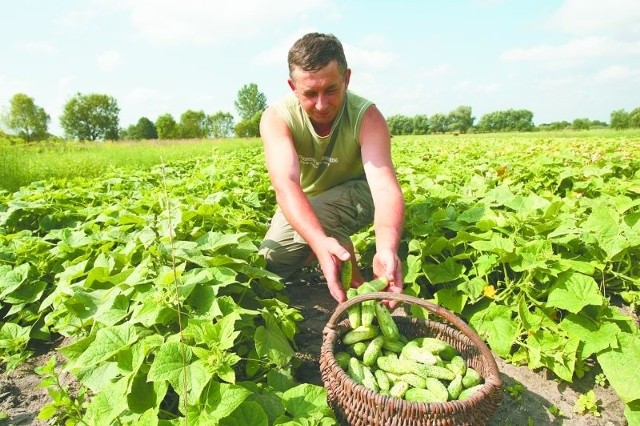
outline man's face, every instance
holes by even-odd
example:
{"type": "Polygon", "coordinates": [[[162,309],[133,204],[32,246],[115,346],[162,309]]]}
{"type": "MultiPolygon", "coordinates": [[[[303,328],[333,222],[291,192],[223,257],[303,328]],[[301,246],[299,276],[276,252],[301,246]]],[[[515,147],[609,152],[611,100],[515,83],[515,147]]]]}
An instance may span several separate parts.
{"type": "Polygon", "coordinates": [[[295,68],[289,81],[289,84],[313,124],[323,130],[330,128],[342,105],[348,85],[350,76],[350,70],[347,70],[346,74],[342,75],[339,71],[336,61],[332,61],[325,67],[317,71],[304,71],[299,68],[295,68]]]}

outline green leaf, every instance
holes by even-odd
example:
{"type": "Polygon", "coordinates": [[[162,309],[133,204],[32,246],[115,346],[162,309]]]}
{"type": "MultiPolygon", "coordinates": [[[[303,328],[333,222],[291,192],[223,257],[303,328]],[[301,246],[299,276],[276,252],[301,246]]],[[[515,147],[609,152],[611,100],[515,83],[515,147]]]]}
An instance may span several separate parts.
{"type": "Polygon", "coordinates": [[[301,384],[284,392],[283,397],[284,404],[287,412],[291,414],[295,418],[305,418],[317,412],[326,413],[328,409],[327,400],[327,391],[322,387],[306,383],[308,384],[301,384]]]}
{"type": "Polygon", "coordinates": [[[624,411],[625,416],[628,425],[635,425],[640,424],[640,400],[635,400],[627,404],[624,411]]]}
{"type": "Polygon", "coordinates": [[[580,339],[574,336],[568,337],[564,336],[557,332],[553,332],[546,330],[541,330],[527,337],[527,345],[529,348],[530,356],[529,367],[533,369],[545,367],[551,370],[560,378],[568,382],[572,382],[580,339]]]}
{"type": "Polygon", "coordinates": [[[595,280],[591,277],[577,273],[570,272],[561,275],[551,289],[548,296],[547,305],[558,308],[567,310],[573,313],[577,313],[586,306],[591,305],[602,306],[604,299],[595,280]]]}
{"type": "Polygon", "coordinates": [[[435,300],[437,304],[453,312],[457,313],[461,313],[469,297],[463,293],[456,288],[445,288],[438,290],[435,294],[435,300]]]}
{"type": "Polygon", "coordinates": [[[246,382],[241,385],[246,386],[254,393],[247,399],[257,402],[260,407],[262,407],[268,418],[269,424],[273,424],[275,419],[285,414],[285,409],[283,401],[279,395],[272,391],[266,390],[262,391],[256,384],[255,382],[246,382]]]}
{"type": "Polygon", "coordinates": [[[254,426],[269,426],[269,420],[266,413],[257,402],[249,401],[245,400],[233,413],[234,415],[221,420],[220,425],[223,426],[245,426],[249,425],[254,426]]]}
{"type": "Polygon", "coordinates": [[[583,342],[584,346],[582,353],[585,358],[594,353],[599,352],[608,348],[617,346],[617,335],[622,331],[616,323],[598,318],[591,317],[582,312],[575,314],[570,314],[558,325],[570,335],[578,337],[583,342]]]}
{"type": "Polygon", "coordinates": [[[228,416],[232,413],[250,396],[251,392],[241,386],[222,383],[212,380],[207,392],[204,396],[205,397],[204,404],[204,411],[213,418],[219,420],[228,416]]]}
{"type": "Polygon", "coordinates": [[[616,391],[616,392],[625,403],[629,403],[635,400],[640,400],[640,388],[637,383],[640,383],[640,337],[638,334],[622,333],[618,335],[619,348],[611,348],[597,354],[597,359],[611,385],[616,391]]]}
{"type": "Polygon", "coordinates": [[[435,265],[428,263],[423,265],[423,270],[430,282],[434,284],[447,283],[455,280],[461,277],[464,271],[464,267],[460,264],[456,262],[448,256],[445,261],[435,265]]]}
{"type": "Polygon", "coordinates": [[[290,371],[289,370],[277,369],[273,368],[268,371],[267,376],[267,383],[270,387],[279,392],[283,392],[291,388],[295,385],[295,380],[290,371]]]}
{"type": "Polygon", "coordinates": [[[126,350],[138,340],[138,336],[134,326],[130,323],[126,323],[121,325],[103,328],[97,331],[95,340],[91,344],[71,365],[72,370],[83,369],[87,366],[95,366],[111,357],[121,350],[126,350]]]}
{"type": "Polygon", "coordinates": [[[505,306],[497,305],[493,302],[486,310],[482,310],[472,315],[470,322],[477,332],[490,346],[493,350],[501,356],[507,358],[511,351],[511,345],[515,342],[518,332],[518,328],[512,318],[512,313],[511,309],[505,306]]]}
{"type": "Polygon", "coordinates": [[[168,390],[168,382],[148,382],[145,374],[139,374],[133,378],[130,391],[127,397],[128,405],[130,410],[135,413],[143,413],[148,410],[155,410],[157,411],[168,390]]]}
{"type": "Polygon", "coordinates": [[[168,342],[161,346],[156,354],[149,371],[148,378],[151,381],[168,381],[171,383],[177,383],[182,376],[183,370],[190,361],[192,355],[191,350],[187,347],[184,348],[184,357],[183,359],[182,343],[173,341],[174,342],[168,342]]]}
{"type": "Polygon", "coordinates": [[[593,209],[587,220],[582,225],[584,231],[594,236],[601,248],[605,251],[608,259],[611,259],[624,250],[630,245],[622,233],[620,223],[621,221],[619,213],[615,210],[605,205],[597,208],[593,209]]]}
{"type": "Polygon", "coordinates": [[[276,365],[281,366],[287,365],[295,353],[282,330],[278,326],[276,321],[271,314],[263,313],[266,322],[266,326],[260,326],[256,328],[255,335],[255,345],[258,356],[265,357],[276,365]]]}
{"type": "Polygon", "coordinates": [[[89,406],[85,415],[85,419],[88,424],[99,426],[103,425],[108,426],[113,425],[115,420],[122,412],[128,408],[127,399],[127,394],[128,380],[125,378],[109,385],[91,399],[89,406]]]}
{"type": "Polygon", "coordinates": [[[477,250],[485,252],[490,252],[498,254],[502,256],[513,253],[515,249],[515,246],[512,240],[508,238],[506,238],[494,233],[489,241],[474,241],[469,244],[477,250]]]}

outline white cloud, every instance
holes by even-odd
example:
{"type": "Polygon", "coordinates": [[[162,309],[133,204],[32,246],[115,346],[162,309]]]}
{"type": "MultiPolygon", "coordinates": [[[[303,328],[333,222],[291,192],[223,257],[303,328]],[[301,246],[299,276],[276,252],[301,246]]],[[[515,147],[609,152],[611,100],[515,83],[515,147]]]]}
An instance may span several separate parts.
{"type": "Polygon", "coordinates": [[[396,60],[396,55],[392,52],[376,49],[368,49],[362,48],[349,44],[343,44],[349,67],[353,69],[383,69],[392,66],[396,60]]]}
{"type": "Polygon", "coordinates": [[[50,42],[44,41],[35,41],[31,42],[28,42],[22,45],[26,52],[37,54],[43,54],[50,55],[56,52],[55,48],[50,42]]]}
{"type": "Polygon", "coordinates": [[[102,53],[97,57],[97,61],[99,68],[105,71],[110,71],[114,69],[119,66],[122,62],[121,54],[117,51],[109,50],[102,53]]]}
{"type": "Polygon", "coordinates": [[[620,56],[625,57],[636,55],[640,55],[640,41],[636,42],[632,42],[616,40],[609,37],[590,36],[571,40],[563,44],[555,45],[546,44],[540,45],[530,48],[519,48],[508,50],[501,55],[501,58],[507,61],[518,62],[527,61],[545,63],[550,66],[569,65],[574,65],[595,58],[620,56]]]}
{"type": "Polygon", "coordinates": [[[332,1],[314,0],[237,0],[222,7],[221,3],[204,0],[194,0],[183,2],[171,0],[140,0],[132,3],[131,19],[135,27],[148,39],[156,43],[169,43],[214,44],[238,38],[251,38],[264,31],[272,29],[285,22],[298,22],[311,13],[331,13],[335,8],[332,1]]]}
{"type": "Polygon", "coordinates": [[[485,94],[488,93],[493,93],[497,92],[500,86],[496,83],[478,84],[473,83],[467,80],[456,83],[452,88],[453,92],[476,93],[481,93],[485,94]]]}
{"type": "Polygon", "coordinates": [[[627,83],[631,81],[640,82],[640,68],[633,68],[621,65],[612,65],[600,71],[594,75],[593,80],[600,83],[616,83],[618,82],[627,83]]]}
{"type": "Polygon", "coordinates": [[[640,2],[636,0],[566,0],[549,21],[550,26],[565,32],[578,35],[607,34],[627,35],[636,36],[640,35],[640,2]]]}
{"type": "Polygon", "coordinates": [[[161,103],[165,103],[171,100],[171,97],[163,92],[161,92],[155,89],[151,89],[143,87],[135,87],[127,94],[125,98],[127,102],[131,103],[142,104],[148,103],[153,104],[158,102],[161,103]]]}
{"type": "Polygon", "coordinates": [[[448,64],[441,64],[431,68],[420,70],[415,74],[418,79],[431,79],[435,78],[446,77],[451,71],[451,66],[448,64]]]}

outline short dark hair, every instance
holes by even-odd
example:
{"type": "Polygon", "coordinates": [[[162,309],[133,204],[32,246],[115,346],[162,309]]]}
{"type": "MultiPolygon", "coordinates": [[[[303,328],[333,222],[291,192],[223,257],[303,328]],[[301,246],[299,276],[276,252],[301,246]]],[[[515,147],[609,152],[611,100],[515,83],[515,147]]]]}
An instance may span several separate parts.
{"type": "Polygon", "coordinates": [[[338,38],[331,34],[324,34],[315,32],[306,34],[295,42],[289,51],[288,58],[289,73],[292,77],[293,70],[298,67],[305,71],[316,71],[323,68],[334,60],[336,61],[340,72],[344,75],[348,68],[346,59],[342,45],[338,38]]]}

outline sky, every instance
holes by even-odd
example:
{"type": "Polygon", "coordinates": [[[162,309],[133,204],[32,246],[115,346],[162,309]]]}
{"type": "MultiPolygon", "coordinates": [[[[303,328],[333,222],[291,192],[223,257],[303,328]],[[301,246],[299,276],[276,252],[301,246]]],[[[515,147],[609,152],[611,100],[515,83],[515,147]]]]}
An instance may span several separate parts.
{"type": "Polygon", "coordinates": [[[127,127],[145,116],[153,121],[169,112],[177,120],[188,109],[207,113],[228,112],[238,119],[234,103],[241,88],[254,82],[270,103],[289,93],[287,51],[296,39],[309,32],[333,33],[342,41],[352,74],[349,89],[374,101],[385,116],[447,113],[460,106],[470,106],[477,123],[484,114],[509,109],[525,109],[533,112],[535,125],[579,118],[609,122],[612,111],[640,108],[640,0],[315,0],[59,0],[0,0],[4,18],[0,31],[0,112],[7,113],[12,95],[24,92],[50,115],[49,132],[62,136],[59,118],[66,102],[76,94],[100,93],[114,97],[120,109],[120,127],[127,127]]]}

